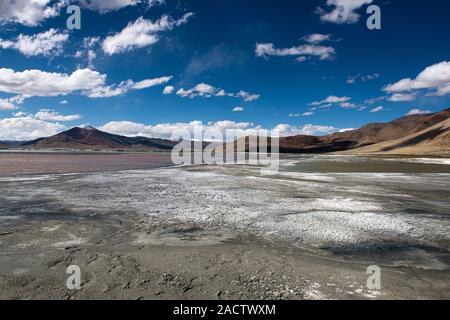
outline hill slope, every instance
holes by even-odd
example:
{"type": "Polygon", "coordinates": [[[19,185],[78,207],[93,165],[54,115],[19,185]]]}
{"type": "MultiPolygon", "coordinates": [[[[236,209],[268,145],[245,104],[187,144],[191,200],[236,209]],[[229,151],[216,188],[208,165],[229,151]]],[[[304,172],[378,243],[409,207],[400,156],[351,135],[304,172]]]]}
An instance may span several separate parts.
{"type": "Polygon", "coordinates": [[[372,145],[343,152],[345,154],[378,154],[401,155],[434,155],[438,154],[442,155],[446,154],[450,155],[450,118],[431,127],[408,136],[398,139],[391,140],[372,145]]]}
{"type": "MultiPolygon", "coordinates": [[[[326,153],[350,150],[391,140],[406,137],[431,127],[450,118],[450,108],[440,112],[432,114],[406,116],[387,123],[375,123],[369,124],[359,129],[349,131],[340,133],[336,133],[320,137],[300,135],[299,136],[285,137],[280,138],[280,153],[326,153]]],[[[236,148],[237,143],[233,142],[217,148],[217,152],[223,152],[224,148],[236,148]]],[[[249,138],[245,137],[238,140],[242,144],[245,140],[246,151],[248,151],[249,138]]]]}
{"type": "Polygon", "coordinates": [[[389,140],[401,138],[423,130],[443,121],[450,118],[450,108],[440,112],[432,114],[406,116],[387,123],[375,123],[369,124],[359,129],[345,132],[332,134],[323,138],[324,143],[334,143],[346,141],[351,143],[353,148],[356,147],[373,144],[389,140]]]}
{"type": "Polygon", "coordinates": [[[69,130],[47,138],[43,138],[21,144],[21,147],[39,149],[96,149],[129,150],[171,150],[176,143],[172,141],[167,140],[144,138],[146,137],[136,137],[132,138],[108,133],[101,131],[91,127],[83,128],[76,127],[69,130]]]}

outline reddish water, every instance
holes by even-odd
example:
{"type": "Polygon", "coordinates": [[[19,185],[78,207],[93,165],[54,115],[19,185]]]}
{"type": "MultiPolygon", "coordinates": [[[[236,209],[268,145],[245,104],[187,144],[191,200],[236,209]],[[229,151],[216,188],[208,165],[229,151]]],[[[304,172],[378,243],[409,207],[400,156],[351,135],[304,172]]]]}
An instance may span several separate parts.
{"type": "Polygon", "coordinates": [[[171,153],[113,154],[46,154],[24,153],[11,154],[7,153],[0,153],[0,175],[31,174],[66,173],[74,173],[97,172],[126,170],[147,169],[168,166],[172,165],[171,157],[171,153]]]}

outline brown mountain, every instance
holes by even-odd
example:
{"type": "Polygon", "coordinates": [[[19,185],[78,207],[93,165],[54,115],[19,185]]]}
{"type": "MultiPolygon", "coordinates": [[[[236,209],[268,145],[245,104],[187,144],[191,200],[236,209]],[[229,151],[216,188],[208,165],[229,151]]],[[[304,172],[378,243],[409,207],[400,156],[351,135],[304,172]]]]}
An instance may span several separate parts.
{"type": "Polygon", "coordinates": [[[343,152],[345,154],[380,154],[403,155],[450,155],[450,119],[447,119],[431,127],[399,139],[395,139],[364,147],[359,148],[343,152]]]}
{"type": "MultiPolygon", "coordinates": [[[[431,114],[406,116],[387,123],[375,123],[369,124],[359,129],[340,133],[336,133],[320,137],[300,135],[299,136],[285,137],[280,138],[280,153],[325,153],[349,150],[375,144],[386,141],[403,138],[429,128],[450,118],[450,108],[440,112],[431,114]]],[[[224,148],[232,148],[234,146],[236,151],[236,142],[223,145],[217,149],[220,153],[224,148]]],[[[246,151],[248,151],[249,137],[239,139],[242,144],[245,140],[246,151]]]]}
{"type": "Polygon", "coordinates": [[[0,143],[0,149],[8,149],[9,147],[9,145],[2,143],[0,143]]]}
{"type": "Polygon", "coordinates": [[[128,137],[107,133],[91,127],[81,128],[77,127],[47,138],[43,138],[21,144],[21,147],[39,149],[72,149],[83,150],[90,149],[113,150],[171,150],[176,143],[172,141],[159,139],[153,139],[142,137],[128,137]]]}
{"type": "Polygon", "coordinates": [[[450,108],[440,112],[432,114],[406,116],[387,123],[375,123],[369,124],[359,129],[345,132],[332,134],[323,138],[324,143],[330,143],[347,142],[352,144],[352,148],[381,142],[389,140],[401,138],[410,135],[428,128],[449,118],[450,118],[450,108]]]}

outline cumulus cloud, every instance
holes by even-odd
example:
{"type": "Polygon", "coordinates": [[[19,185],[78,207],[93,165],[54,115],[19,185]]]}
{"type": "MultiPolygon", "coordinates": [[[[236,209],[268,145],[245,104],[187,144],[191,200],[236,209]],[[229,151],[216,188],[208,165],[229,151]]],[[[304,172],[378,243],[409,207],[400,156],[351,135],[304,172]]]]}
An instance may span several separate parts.
{"type": "Polygon", "coordinates": [[[352,24],[358,22],[360,15],[354,11],[359,9],[365,5],[371,4],[374,0],[327,0],[327,6],[335,7],[331,11],[327,11],[322,8],[318,7],[316,12],[320,15],[320,19],[325,22],[330,22],[340,24],[345,24],[343,23],[352,24]]]}
{"type": "Polygon", "coordinates": [[[69,36],[67,33],[62,33],[55,29],[50,29],[48,31],[33,35],[32,36],[21,34],[14,40],[5,40],[0,38],[0,48],[5,49],[13,49],[17,50],[26,56],[39,56],[37,55],[50,56],[59,55],[62,51],[64,43],[68,40],[69,36]]]}
{"type": "Polygon", "coordinates": [[[325,46],[309,44],[304,44],[299,46],[288,48],[275,48],[273,43],[257,43],[256,46],[255,53],[257,57],[262,57],[266,58],[270,56],[286,57],[287,56],[295,56],[301,59],[301,60],[305,60],[306,56],[310,56],[317,57],[321,60],[325,60],[332,59],[336,53],[334,48],[329,46],[325,46]]]}
{"type": "Polygon", "coordinates": [[[331,95],[333,96],[329,96],[323,100],[311,102],[309,105],[314,106],[321,106],[325,104],[331,104],[344,103],[349,101],[352,99],[349,97],[344,96],[342,97],[335,96],[331,95]]]}
{"type": "Polygon", "coordinates": [[[138,90],[168,82],[173,77],[164,77],[153,79],[147,79],[136,83],[132,80],[124,81],[117,85],[106,85],[107,76],[96,71],[88,69],[79,69],[70,74],[45,72],[40,70],[26,70],[22,72],[17,72],[11,69],[0,68],[0,92],[17,94],[28,97],[38,96],[45,97],[62,96],[77,92],[89,97],[94,98],[111,97],[120,95],[132,90],[138,90]]]}
{"type": "MultiPolygon", "coordinates": [[[[126,121],[117,121],[115,122],[110,122],[99,128],[101,130],[112,133],[127,136],[141,136],[154,138],[171,139],[173,133],[179,130],[185,130],[189,132],[192,137],[194,137],[194,128],[201,126],[203,122],[195,121],[184,123],[167,123],[151,125],[126,121]]],[[[224,137],[227,130],[241,131],[241,129],[246,136],[252,134],[260,128],[249,122],[217,121],[219,122],[211,122],[203,124],[203,130],[217,130],[221,132],[224,137]]]]}
{"type": "Polygon", "coordinates": [[[416,94],[413,93],[409,94],[397,93],[388,98],[389,101],[394,102],[405,102],[414,101],[416,98],[416,94]]]}
{"type": "Polygon", "coordinates": [[[0,99],[0,111],[5,111],[14,110],[18,108],[8,99],[0,99]]]}
{"type": "Polygon", "coordinates": [[[32,115],[20,113],[11,118],[0,119],[0,140],[19,140],[17,141],[31,140],[54,135],[68,128],[65,125],[58,123],[41,120],[36,118],[32,115]]]}
{"type": "Polygon", "coordinates": [[[410,110],[406,115],[408,116],[411,115],[415,115],[430,114],[434,112],[427,110],[414,109],[410,110]]]}
{"type": "Polygon", "coordinates": [[[426,68],[415,78],[404,78],[395,83],[390,84],[382,89],[386,92],[391,93],[408,92],[426,89],[431,91],[429,95],[443,96],[449,94],[450,94],[450,61],[445,61],[430,66],[426,68]]]}
{"type": "Polygon", "coordinates": [[[352,109],[357,107],[359,106],[354,103],[350,102],[342,102],[344,103],[340,103],[340,106],[343,108],[348,109],[352,109]]]}
{"type": "Polygon", "coordinates": [[[164,4],[166,0],[78,0],[79,4],[83,7],[91,10],[98,11],[103,13],[111,11],[115,11],[129,6],[134,6],[138,4],[146,4],[150,7],[157,5],[164,4]]]}
{"type": "Polygon", "coordinates": [[[62,115],[58,112],[50,109],[43,109],[36,113],[34,117],[37,119],[47,121],[51,121],[68,122],[77,120],[81,119],[81,115],[77,114],[71,115],[62,115]]]}
{"type": "Polygon", "coordinates": [[[172,94],[175,90],[176,89],[172,86],[166,86],[165,88],[164,86],[163,93],[164,95],[168,95],[172,94]]]}
{"type": "Polygon", "coordinates": [[[83,8],[104,13],[121,9],[130,6],[135,6],[139,4],[147,5],[147,7],[152,7],[156,5],[164,4],[166,0],[76,0],[72,1],[68,0],[2,0],[0,3],[0,24],[9,23],[18,23],[27,26],[37,26],[47,19],[61,15],[61,9],[66,7],[71,3],[79,5],[83,8]]]}
{"type": "MultiPolygon", "coordinates": [[[[173,132],[180,130],[187,130],[194,138],[194,128],[203,124],[199,121],[194,121],[186,123],[170,123],[151,125],[126,121],[121,121],[117,122],[110,122],[99,128],[100,130],[126,136],[142,136],[155,138],[170,139],[173,132]]],[[[204,132],[213,130],[221,132],[222,136],[225,137],[228,129],[229,134],[239,137],[259,134],[264,128],[249,122],[237,122],[226,120],[222,121],[204,123],[202,127],[204,132]]],[[[272,129],[278,131],[278,136],[311,135],[325,135],[340,130],[331,126],[321,126],[309,124],[302,126],[293,126],[286,124],[280,124],[272,129]]],[[[270,129],[268,129],[268,134],[270,134],[270,129]]],[[[229,138],[234,139],[234,137],[229,138]]]]}
{"type": "Polygon", "coordinates": [[[26,97],[21,95],[17,95],[9,98],[0,98],[0,111],[3,111],[14,110],[18,108],[17,105],[23,104],[24,101],[26,97]]]}
{"type": "Polygon", "coordinates": [[[128,52],[134,49],[146,47],[154,44],[159,41],[159,33],[171,30],[175,27],[180,26],[188,22],[188,20],[194,15],[191,12],[186,14],[181,19],[175,20],[171,16],[164,15],[158,20],[154,22],[150,20],[147,20],[142,17],[133,22],[131,22],[121,31],[113,35],[107,37],[102,44],[102,48],[105,54],[111,55],[128,52]]]}
{"type": "Polygon", "coordinates": [[[233,112],[243,112],[244,110],[244,108],[242,107],[235,107],[233,110],[233,112]]]}
{"type": "Polygon", "coordinates": [[[38,0],[2,0],[0,3],[0,24],[9,23],[18,23],[27,26],[36,26],[45,20],[52,17],[58,16],[62,7],[67,5],[66,1],[38,0]]]}
{"type": "Polygon", "coordinates": [[[39,138],[51,136],[68,129],[68,127],[60,122],[69,122],[81,119],[81,115],[76,114],[72,115],[62,115],[57,111],[50,109],[42,109],[35,114],[23,112],[17,112],[11,118],[0,119],[0,140],[14,140],[21,141],[38,139],[39,138]]]}
{"type": "Polygon", "coordinates": [[[332,126],[323,126],[317,125],[307,124],[303,126],[294,126],[286,124],[279,124],[273,129],[279,132],[279,136],[284,137],[288,136],[305,135],[325,135],[336,132],[340,130],[332,126]]]}
{"type": "Polygon", "coordinates": [[[303,36],[303,40],[309,43],[314,44],[318,44],[325,41],[329,41],[331,38],[331,34],[319,34],[315,33],[317,34],[311,34],[304,37],[303,36]]]}
{"type": "Polygon", "coordinates": [[[253,94],[242,90],[236,93],[229,93],[224,90],[205,83],[201,83],[190,89],[186,89],[182,88],[177,91],[176,94],[182,97],[194,98],[197,97],[204,97],[208,98],[215,97],[223,97],[227,96],[230,97],[241,98],[246,101],[250,102],[259,99],[260,95],[258,94],[253,94]]]}

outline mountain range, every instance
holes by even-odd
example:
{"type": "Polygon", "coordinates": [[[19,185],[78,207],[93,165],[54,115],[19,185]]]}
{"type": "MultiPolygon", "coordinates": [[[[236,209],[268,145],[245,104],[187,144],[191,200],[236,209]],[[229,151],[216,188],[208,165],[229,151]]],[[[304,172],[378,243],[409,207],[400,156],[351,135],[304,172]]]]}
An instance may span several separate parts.
{"type": "Polygon", "coordinates": [[[173,141],[159,139],[155,139],[143,137],[127,137],[104,132],[92,127],[81,128],[76,127],[47,138],[42,138],[20,144],[20,148],[45,149],[63,149],[90,150],[94,149],[99,150],[132,150],[139,151],[162,150],[171,150],[178,143],[173,141]]]}
{"type": "MultiPolygon", "coordinates": [[[[450,154],[450,108],[437,113],[412,115],[406,116],[387,123],[371,123],[359,129],[336,133],[325,136],[314,136],[302,135],[280,138],[280,153],[329,153],[358,154],[407,154],[414,155],[437,154],[450,154]]],[[[61,149],[94,150],[150,151],[163,150],[169,151],[179,142],[167,140],[142,137],[128,137],[104,132],[92,127],[81,128],[76,127],[50,137],[38,139],[26,142],[16,142],[0,141],[0,149],[10,148],[35,149],[61,149]]],[[[237,141],[216,147],[216,151],[220,152],[229,148],[236,148],[237,141]]],[[[238,141],[244,143],[248,152],[249,137],[244,137],[238,141]]]]}
{"type": "MultiPolygon", "coordinates": [[[[433,152],[433,154],[450,154],[450,149],[449,128],[445,125],[450,117],[450,108],[437,113],[410,115],[395,120],[387,123],[371,123],[359,129],[335,133],[328,135],[319,137],[315,136],[301,135],[289,137],[281,137],[279,143],[280,153],[326,153],[345,152],[346,154],[371,153],[383,153],[396,154],[398,148],[398,154],[405,154],[411,152],[412,155],[417,154],[425,154],[428,152],[433,152]],[[384,149],[380,143],[383,143],[386,147],[390,146],[389,149],[384,149]],[[410,149],[404,149],[406,145],[410,149]],[[438,126],[438,130],[434,127],[438,126]]],[[[224,148],[233,148],[237,149],[237,142],[231,142],[217,148],[218,152],[223,152],[224,148]]],[[[246,151],[248,151],[249,137],[239,139],[239,143],[244,143],[246,151]]],[[[268,147],[271,142],[269,138],[268,147]]]]}

